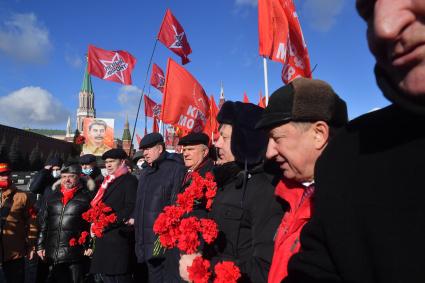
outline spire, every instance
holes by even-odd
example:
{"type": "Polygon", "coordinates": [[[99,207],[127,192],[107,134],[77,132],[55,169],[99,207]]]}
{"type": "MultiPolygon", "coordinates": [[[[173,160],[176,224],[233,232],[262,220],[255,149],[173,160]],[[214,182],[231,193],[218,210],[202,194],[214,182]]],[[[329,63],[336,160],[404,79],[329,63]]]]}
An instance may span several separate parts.
{"type": "Polygon", "coordinates": [[[224,92],[223,83],[221,82],[220,96],[219,101],[218,108],[220,109],[224,103],[225,101],[224,92]]]}
{"type": "Polygon", "coordinates": [[[128,116],[127,114],[124,126],[123,134],[122,139],[124,141],[131,141],[131,136],[129,128],[128,116]]]}
{"type": "Polygon", "coordinates": [[[225,100],[224,93],[223,83],[221,82],[220,96],[220,100],[221,99],[225,100]]]}
{"type": "Polygon", "coordinates": [[[68,137],[72,136],[71,121],[70,116],[68,116],[66,131],[66,137],[68,137]]]}
{"type": "Polygon", "coordinates": [[[90,75],[88,71],[88,62],[87,64],[83,79],[83,81],[79,95],[79,106],[77,110],[77,129],[81,132],[83,132],[83,122],[86,117],[96,118],[96,112],[94,106],[94,94],[90,75]]]}
{"type": "Polygon", "coordinates": [[[81,90],[81,92],[92,93],[93,93],[93,90],[91,81],[91,77],[89,73],[88,72],[88,63],[85,71],[82,85],[81,90]]]}

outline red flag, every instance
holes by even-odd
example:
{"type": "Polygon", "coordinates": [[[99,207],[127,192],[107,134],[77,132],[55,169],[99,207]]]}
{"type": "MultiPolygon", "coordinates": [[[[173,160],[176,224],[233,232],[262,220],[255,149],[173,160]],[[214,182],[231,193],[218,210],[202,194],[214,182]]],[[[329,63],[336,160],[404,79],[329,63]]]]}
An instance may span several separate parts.
{"type": "Polygon", "coordinates": [[[219,111],[219,110],[216,103],[214,98],[212,94],[210,97],[210,106],[209,125],[209,132],[207,133],[210,137],[210,138],[215,140],[218,139],[219,135],[218,128],[219,128],[219,124],[216,118],[219,111]]]}
{"type": "Polygon", "coordinates": [[[160,28],[158,35],[158,40],[163,43],[166,47],[176,54],[181,57],[183,65],[191,61],[187,57],[192,51],[183,28],[177,20],[168,8],[167,10],[160,28]]]}
{"type": "Polygon", "coordinates": [[[158,121],[156,117],[153,119],[153,127],[152,132],[155,133],[159,133],[159,130],[158,121]]]}
{"type": "Polygon", "coordinates": [[[163,92],[165,82],[165,78],[163,70],[157,65],[154,62],[153,67],[150,82],[150,84],[156,88],[160,91],[163,92]]]}
{"type": "Polygon", "coordinates": [[[244,92],[243,97],[243,102],[246,103],[250,103],[249,99],[246,93],[247,92],[244,92]]]}
{"type": "Polygon", "coordinates": [[[274,61],[282,62],[284,65],[282,73],[282,80],[287,84],[297,77],[301,76],[311,78],[311,73],[310,62],[307,48],[303,36],[301,28],[295,8],[292,0],[259,0],[259,54],[268,58],[274,61]]]}
{"type": "Polygon", "coordinates": [[[155,118],[159,118],[161,113],[161,105],[155,102],[146,95],[144,95],[145,112],[145,116],[155,118]]]}
{"type": "Polygon", "coordinates": [[[140,144],[142,138],[137,134],[136,133],[137,144],[140,144]]]}
{"type": "Polygon", "coordinates": [[[128,85],[132,85],[131,74],[133,69],[136,63],[136,58],[129,53],[125,51],[110,51],[99,48],[89,44],[88,57],[88,69],[89,73],[104,80],[108,80],[128,85]]]}
{"type": "Polygon", "coordinates": [[[209,114],[209,100],[203,88],[191,74],[181,66],[169,57],[168,61],[166,74],[166,78],[161,116],[164,123],[171,124],[187,131],[200,132],[205,128],[209,114]]]}
{"type": "Polygon", "coordinates": [[[266,97],[264,96],[263,98],[261,90],[259,94],[259,99],[258,106],[263,107],[261,108],[266,108],[266,97]]]}

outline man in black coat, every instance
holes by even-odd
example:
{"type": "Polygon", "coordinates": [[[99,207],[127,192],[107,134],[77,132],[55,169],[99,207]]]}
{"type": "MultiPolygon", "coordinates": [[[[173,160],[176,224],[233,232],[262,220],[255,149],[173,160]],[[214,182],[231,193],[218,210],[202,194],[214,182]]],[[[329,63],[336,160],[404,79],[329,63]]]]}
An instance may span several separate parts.
{"type": "MultiPolygon", "coordinates": [[[[264,171],[263,162],[267,144],[267,137],[264,131],[255,129],[255,124],[261,118],[262,109],[254,104],[228,101],[222,107],[217,117],[220,124],[220,136],[215,145],[218,150],[218,161],[222,164],[213,170],[218,187],[217,193],[209,216],[218,224],[219,236],[212,246],[204,246],[203,256],[211,260],[212,265],[225,260],[233,261],[240,269],[242,276],[239,282],[266,282],[273,252],[273,237],[279,224],[284,211],[282,206],[274,194],[274,183],[278,179],[264,171]]],[[[191,265],[195,255],[183,255],[180,264],[180,270],[183,279],[187,280],[187,266],[191,265]]]]}
{"type": "MultiPolygon", "coordinates": [[[[145,136],[140,143],[140,148],[143,149],[143,153],[148,166],[141,172],[137,194],[136,207],[134,213],[134,219],[136,243],[135,249],[138,262],[148,267],[149,282],[172,282],[179,275],[173,273],[170,268],[166,268],[166,261],[167,255],[157,256],[153,255],[154,244],[157,238],[153,231],[153,225],[157,217],[164,207],[171,204],[180,190],[184,175],[186,170],[179,157],[175,154],[171,154],[165,151],[165,146],[163,138],[159,133],[152,133],[145,136]]],[[[175,260],[173,256],[171,256],[171,260],[175,260]]]]}
{"type": "Polygon", "coordinates": [[[424,47],[425,37],[425,1],[419,0],[383,1],[357,0],[359,14],[367,21],[369,46],[377,61],[375,71],[377,82],[385,97],[392,102],[390,106],[364,115],[350,122],[346,129],[332,141],[318,162],[316,173],[316,185],[315,213],[310,223],[306,225],[301,235],[302,251],[289,262],[289,276],[285,282],[360,282],[364,283],[379,282],[391,283],[400,282],[425,282],[425,190],[420,178],[425,170],[425,51],[424,47]]]}
{"type": "Polygon", "coordinates": [[[134,254],[133,245],[133,237],[132,232],[126,224],[134,208],[137,188],[137,178],[131,174],[129,172],[125,162],[127,155],[122,149],[111,149],[103,154],[102,158],[105,162],[106,169],[108,174],[105,178],[101,186],[90,205],[95,206],[98,202],[103,202],[106,206],[111,207],[117,218],[116,222],[106,227],[101,238],[96,238],[94,243],[95,247],[91,265],[90,272],[96,274],[100,274],[104,283],[124,283],[133,282],[132,277],[133,268],[132,259],[134,254]]]}
{"type": "Polygon", "coordinates": [[[66,282],[79,283],[83,282],[84,271],[83,268],[83,260],[85,255],[90,256],[92,252],[88,246],[70,243],[71,239],[79,239],[81,233],[89,230],[89,224],[82,218],[82,214],[90,208],[91,194],[80,181],[81,167],[76,165],[70,165],[62,169],[60,182],[55,183],[52,189],[52,193],[46,203],[41,215],[44,220],[41,225],[37,247],[37,253],[42,260],[46,260],[51,267],[50,276],[51,280],[48,282],[66,282]]]}

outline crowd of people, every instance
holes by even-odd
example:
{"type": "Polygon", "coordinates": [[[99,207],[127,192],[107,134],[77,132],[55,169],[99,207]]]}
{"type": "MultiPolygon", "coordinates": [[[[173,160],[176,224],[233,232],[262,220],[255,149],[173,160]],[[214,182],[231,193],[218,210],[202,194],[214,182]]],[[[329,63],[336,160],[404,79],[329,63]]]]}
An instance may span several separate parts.
{"type": "Polygon", "coordinates": [[[191,133],[180,139],[182,154],[166,152],[163,136],[157,133],[145,135],[131,161],[123,149],[110,149],[102,155],[107,173],[102,175],[92,154],[81,155],[80,164],[63,164],[55,157],[32,180],[29,193],[17,190],[11,182],[9,164],[0,162],[0,204],[1,212],[0,255],[3,280],[8,283],[25,282],[25,258],[37,260],[35,282],[159,282],[178,282],[191,281],[188,269],[200,254],[214,265],[223,260],[232,260],[240,270],[239,282],[299,283],[318,282],[425,282],[425,204],[425,191],[420,180],[425,158],[425,62],[425,2],[421,0],[357,0],[357,10],[367,23],[369,46],[377,62],[375,69],[376,80],[385,97],[391,102],[389,106],[348,121],[346,102],[323,80],[299,78],[273,92],[265,110],[254,104],[226,101],[218,114],[219,136],[212,147],[209,137],[202,133],[191,133]],[[210,212],[201,205],[195,204],[192,214],[214,219],[220,233],[212,244],[203,243],[200,251],[193,254],[182,254],[176,249],[165,250],[159,254],[154,251],[157,238],[153,230],[154,223],[163,208],[176,202],[177,195],[190,186],[195,172],[202,176],[212,172],[218,188],[210,212]],[[114,221],[99,231],[82,217],[84,213],[101,202],[114,212],[114,221]],[[81,244],[70,244],[75,238],[81,244]],[[138,164],[133,171],[131,163],[138,164]]]}

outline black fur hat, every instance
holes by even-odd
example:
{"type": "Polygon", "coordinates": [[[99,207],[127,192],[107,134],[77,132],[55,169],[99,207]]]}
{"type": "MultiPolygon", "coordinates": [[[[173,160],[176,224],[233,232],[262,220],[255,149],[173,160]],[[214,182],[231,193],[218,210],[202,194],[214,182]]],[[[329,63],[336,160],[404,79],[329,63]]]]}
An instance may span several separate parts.
{"type": "Polygon", "coordinates": [[[246,161],[248,165],[254,165],[260,163],[264,158],[267,147],[268,139],[265,131],[255,129],[256,123],[260,120],[263,110],[262,108],[256,105],[249,103],[226,101],[222,106],[217,116],[217,121],[221,124],[228,124],[232,125],[231,150],[237,162],[242,164],[246,161]]]}

